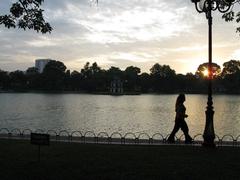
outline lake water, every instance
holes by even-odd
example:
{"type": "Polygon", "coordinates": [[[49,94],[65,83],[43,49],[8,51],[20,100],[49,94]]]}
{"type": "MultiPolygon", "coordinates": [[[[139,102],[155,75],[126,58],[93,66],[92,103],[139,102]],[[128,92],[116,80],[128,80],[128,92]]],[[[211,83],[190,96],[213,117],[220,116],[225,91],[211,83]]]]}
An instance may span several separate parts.
{"type": "MultiPolygon", "coordinates": [[[[23,129],[28,128],[33,130],[37,129],[69,130],[67,131],[78,130],[83,131],[106,132],[110,134],[114,132],[119,132],[123,134],[129,132],[137,133],[144,132],[152,135],[157,132],[166,135],[170,133],[174,125],[174,118],[175,114],[174,110],[175,102],[177,95],[147,95],[125,96],[92,95],[84,94],[48,94],[14,93],[2,93],[0,96],[0,128],[10,128],[8,129],[18,128],[23,129]]],[[[240,96],[228,95],[216,95],[213,97],[215,114],[214,117],[215,133],[221,136],[225,134],[231,134],[234,136],[240,135],[240,96]]],[[[191,135],[195,135],[203,132],[205,123],[205,111],[207,95],[186,95],[186,100],[185,105],[189,116],[186,121],[188,123],[191,135]]]]}

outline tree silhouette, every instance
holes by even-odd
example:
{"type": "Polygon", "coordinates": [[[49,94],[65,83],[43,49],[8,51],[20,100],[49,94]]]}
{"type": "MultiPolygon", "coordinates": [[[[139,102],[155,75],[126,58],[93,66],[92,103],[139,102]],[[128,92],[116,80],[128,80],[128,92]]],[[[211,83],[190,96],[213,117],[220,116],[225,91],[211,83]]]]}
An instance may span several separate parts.
{"type": "Polygon", "coordinates": [[[127,90],[132,91],[134,90],[135,92],[138,88],[139,90],[138,85],[138,73],[139,75],[141,71],[140,68],[132,66],[130,66],[126,68],[124,72],[125,86],[124,86],[127,90]]]}
{"type": "Polygon", "coordinates": [[[222,83],[225,88],[226,88],[229,93],[239,93],[240,91],[240,61],[235,60],[231,60],[229,61],[224,63],[223,65],[222,78],[223,78],[222,83]]]}
{"type": "Polygon", "coordinates": [[[222,76],[225,77],[227,75],[236,73],[240,71],[240,61],[235,60],[231,60],[229,61],[224,63],[223,66],[222,76]]]}
{"type": "Polygon", "coordinates": [[[43,16],[43,12],[44,10],[40,8],[44,0],[18,0],[17,2],[13,3],[10,9],[10,14],[0,16],[0,25],[2,24],[6,26],[4,27],[11,28],[15,28],[17,27],[25,30],[28,29],[32,29],[38,32],[45,33],[49,32],[49,34],[52,30],[52,28],[48,22],[46,22],[43,16]]]}
{"type": "Polygon", "coordinates": [[[90,63],[88,62],[83,66],[85,67],[81,70],[82,78],[83,88],[88,91],[95,91],[101,89],[105,89],[105,71],[100,68],[95,61],[90,67],[90,63]]]}
{"type": "Polygon", "coordinates": [[[10,78],[8,74],[8,72],[4,71],[3,72],[0,68],[0,89],[9,89],[10,87],[11,82],[10,84],[10,78]]]}
{"type": "Polygon", "coordinates": [[[29,67],[26,71],[26,75],[30,76],[34,75],[39,74],[38,69],[34,67],[29,67]]]}
{"type": "MultiPolygon", "coordinates": [[[[207,78],[209,75],[208,68],[208,64],[210,63],[202,63],[204,64],[200,64],[196,72],[197,77],[203,78],[207,78]]],[[[213,78],[214,77],[218,77],[221,73],[221,68],[218,64],[214,63],[212,63],[213,78]]]]}
{"type": "Polygon", "coordinates": [[[108,77],[112,78],[117,77],[121,79],[122,77],[123,79],[123,73],[120,69],[120,68],[112,66],[107,70],[108,77]]]}
{"type": "Polygon", "coordinates": [[[175,83],[172,83],[172,82],[176,75],[175,70],[171,69],[169,65],[161,65],[157,63],[155,64],[154,64],[150,70],[150,74],[152,79],[152,86],[155,91],[164,92],[164,93],[168,92],[172,92],[174,89],[175,83]]]}
{"type": "Polygon", "coordinates": [[[64,83],[66,76],[66,72],[65,74],[66,68],[66,67],[62,62],[53,60],[49,62],[45,67],[42,74],[43,80],[43,85],[44,89],[53,90],[64,90],[65,86],[64,88],[65,83],[64,83]]]}
{"type": "Polygon", "coordinates": [[[77,91],[81,90],[82,86],[83,87],[82,85],[83,77],[81,73],[77,71],[73,71],[70,75],[70,84],[73,91],[77,91]]]}
{"type": "Polygon", "coordinates": [[[141,88],[142,92],[146,93],[150,91],[151,89],[151,83],[152,85],[151,80],[151,76],[147,73],[143,73],[139,75],[139,84],[141,88]]]}
{"type": "Polygon", "coordinates": [[[26,88],[26,85],[27,79],[23,71],[21,71],[17,70],[17,71],[12,72],[9,74],[11,83],[13,89],[18,90],[22,90],[26,88]]]}
{"type": "Polygon", "coordinates": [[[25,76],[26,74],[27,81],[27,85],[29,89],[38,89],[39,85],[40,74],[39,73],[37,68],[33,67],[29,67],[26,71],[25,76]]]}
{"type": "Polygon", "coordinates": [[[157,63],[156,64],[155,63],[151,69],[150,68],[151,75],[155,76],[164,77],[171,77],[175,75],[175,73],[176,75],[175,70],[171,69],[169,65],[161,65],[157,63]]]}

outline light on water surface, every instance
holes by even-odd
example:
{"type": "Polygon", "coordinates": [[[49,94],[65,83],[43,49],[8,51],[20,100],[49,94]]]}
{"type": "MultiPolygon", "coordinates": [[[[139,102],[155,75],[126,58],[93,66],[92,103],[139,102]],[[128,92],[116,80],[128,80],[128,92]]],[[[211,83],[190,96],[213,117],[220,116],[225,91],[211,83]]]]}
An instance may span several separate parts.
{"type": "MultiPolygon", "coordinates": [[[[128,132],[139,133],[144,132],[150,135],[159,132],[164,135],[169,134],[174,126],[175,108],[175,102],[177,95],[150,95],[128,96],[87,95],[87,94],[14,94],[15,93],[5,94],[0,94],[0,127],[9,129],[18,128],[23,129],[27,128],[32,129],[42,129],[47,130],[51,129],[58,130],[70,130],[68,131],[78,130],[85,131],[106,132],[110,134],[114,132],[119,132],[123,134],[128,132]]],[[[239,113],[240,109],[240,96],[226,95],[217,95],[213,97],[215,114],[214,119],[215,131],[217,135],[231,134],[235,136],[240,135],[240,117],[239,113]]],[[[186,95],[186,100],[185,105],[189,116],[186,120],[189,126],[190,134],[195,135],[203,132],[205,121],[206,95],[186,95]]]]}

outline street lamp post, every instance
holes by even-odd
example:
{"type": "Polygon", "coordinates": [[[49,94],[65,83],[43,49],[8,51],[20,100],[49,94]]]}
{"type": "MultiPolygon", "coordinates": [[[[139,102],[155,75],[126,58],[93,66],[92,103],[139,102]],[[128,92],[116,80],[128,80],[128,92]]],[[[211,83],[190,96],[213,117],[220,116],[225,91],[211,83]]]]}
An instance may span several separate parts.
{"type": "Polygon", "coordinates": [[[208,65],[208,70],[209,74],[208,81],[208,98],[207,107],[205,112],[206,116],[206,122],[203,137],[204,139],[203,146],[210,147],[215,147],[215,143],[214,142],[215,136],[213,118],[214,114],[212,96],[212,81],[213,77],[212,64],[212,11],[216,11],[217,10],[222,13],[225,13],[229,11],[233,5],[237,0],[191,0],[195,5],[196,10],[200,13],[205,13],[208,21],[208,44],[208,56],[209,60],[208,65]]]}

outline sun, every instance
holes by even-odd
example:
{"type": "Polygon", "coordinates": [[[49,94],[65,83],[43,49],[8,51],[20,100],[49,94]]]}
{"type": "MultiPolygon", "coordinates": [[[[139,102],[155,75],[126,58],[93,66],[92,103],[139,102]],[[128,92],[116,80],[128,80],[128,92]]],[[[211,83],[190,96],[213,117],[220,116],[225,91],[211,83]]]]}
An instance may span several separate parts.
{"type": "Polygon", "coordinates": [[[206,77],[210,76],[209,75],[209,73],[208,69],[204,69],[206,70],[202,71],[202,74],[206,77]]]}

